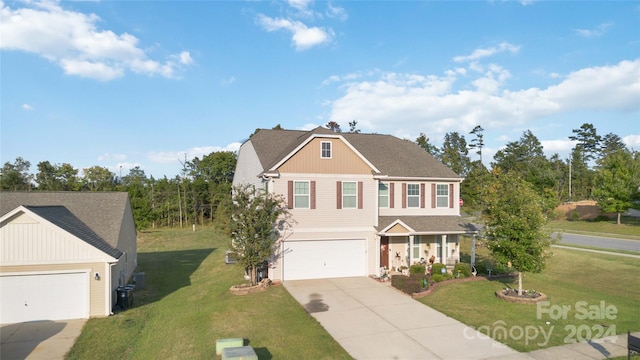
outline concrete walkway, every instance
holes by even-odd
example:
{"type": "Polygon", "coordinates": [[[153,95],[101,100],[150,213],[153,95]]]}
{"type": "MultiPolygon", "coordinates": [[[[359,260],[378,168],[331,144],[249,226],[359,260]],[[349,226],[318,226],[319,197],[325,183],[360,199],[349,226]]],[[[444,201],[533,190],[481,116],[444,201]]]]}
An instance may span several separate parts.
{"type": "Polygon", "coordinates": [[[492,359],[529,359],[543,360],[550,359],[604,359],[617,356],[626,356],[626,335],[603,339],[596,342],[573,344],[540,350],[528,353],[520,353],[427,306],[396,290],[387,283],[380,283],[367,277],[289,281],[283,284],[289,292],[329,333],[355,359],[363,360],[376,359],[492,359]]]}
{"type": "Polygon", "coordinates": [[[31,322],[0,325],[0,359],[5,360],[55,360],[64,359],[66,353],[71,349],[87,320],[81,319],[79,320],[53,321],[37,321],[31,322]]]}

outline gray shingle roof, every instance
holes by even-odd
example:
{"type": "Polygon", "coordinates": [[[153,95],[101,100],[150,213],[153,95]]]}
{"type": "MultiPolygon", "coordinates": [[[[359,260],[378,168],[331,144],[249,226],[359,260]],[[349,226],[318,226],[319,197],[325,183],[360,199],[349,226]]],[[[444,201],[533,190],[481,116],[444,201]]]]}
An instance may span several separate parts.
{"type": "Polygon", "coordinates": [[[123,253],[119,250],[114,248],[92,230],[75,216],[66,208],[62,206],[26,206],[26,208],[62,229],[79,238],[98,249],[115,258],[119,258],[123,253]]]}
{"type": "MultiPolygon", "coordinates": [[[[22,205],[26,207],[64,207],[76,218],[113,249],[117,249],[125,216],[131,216],[128,193],[124,192],[41,192],[37,191],[29,192],[10,192],[2,191],[0,195],[0,217],[22,205]]],[[[49,210],[42,209],[38,211],[53,211],[49,216],[62,215],[59,210],[49,210]]],[[[93,240],[83,239],[89,243],[93,240]]],[[[77,231],[81,231],[78,227],[77,231]]]]}
{"type": "Polygon", "coordinates": [[[384,216],[380,216],[378,223],[377,230],[380,231],[386,228],[397,220],[401,221],[418,233],[427,233],[431,232],[436,233],[473,233],[478,231],[479,229],[459,216],[384,216]]]}
{"type": "Polygon", "coordinates": [[[268,170],[293,151],[313,134],[328,134],[341,135],[359,152],[379,170],[381,175],[385,175],[393,177],[426,178],[460,178],[460,176],[440,162],[414,142],[400,139],[390,135],[353,133],[334,133],[327,129],[320,127],[310,131],[282,130],[270,130],[262,129],[252,136],[250,140],[254,147],[264,170],[268,170]]]}

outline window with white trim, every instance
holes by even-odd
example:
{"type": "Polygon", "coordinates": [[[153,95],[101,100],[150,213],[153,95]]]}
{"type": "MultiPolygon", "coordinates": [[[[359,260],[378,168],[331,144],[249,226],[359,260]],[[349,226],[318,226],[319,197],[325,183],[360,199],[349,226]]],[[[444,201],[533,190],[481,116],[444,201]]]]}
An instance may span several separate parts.
{"type": "Polygon", "coordinates": [[[342,182],[342,208],[357,208],[358,203],[357,200],[357,182],[342,182]]]}
{"type": "Polygon", "coordinates": [[[421,237],[419,236],[414,236],[413,248],[412,255],[413,260],[417,260],[416,261],[420,259],[420,251],[421,237]]]}
{"type": "Polygon", "coordinates": [[[436,187],[436,207],[441,208],[448,208],[449,206],[449,184],[437,184],[436,187]]]}
{"type": "Polygon", "coordinates": [[[321,144],[321,158],[324,159],[331,159],[332,157],[332,143],[329,141],[322,141],[321,144]]]}
{"type": "Polygon", "coordinates": [[[306,209],[310,208],[310,185],[308,181],[294,181],[294,208],[302,209],[306,209]]]}
{"type": "Polygon", "coordinates": [[[384,183],[380,182],[378,187],[379,187],[378,193],[379,199],[378,198],[379,207],[382,208],[388,208],[389,206],[389,184],[384,183]]]}
{"type": "Polygon", "coordinates": [[[416,208],[420,207],[420,184],[407,184],[407,207],[412,208],[416,208]]]}

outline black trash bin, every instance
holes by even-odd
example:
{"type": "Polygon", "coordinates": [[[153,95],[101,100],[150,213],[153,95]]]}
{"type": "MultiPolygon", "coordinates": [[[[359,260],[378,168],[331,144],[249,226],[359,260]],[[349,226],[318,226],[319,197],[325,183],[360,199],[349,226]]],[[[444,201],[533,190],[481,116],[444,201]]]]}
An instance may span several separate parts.
{"type": "Polygon", "coordinates": [[[116,289],[117,297],[116,305],[123,310],[127,309],[133,306],[133,286],[121,286],[116,289]]]}

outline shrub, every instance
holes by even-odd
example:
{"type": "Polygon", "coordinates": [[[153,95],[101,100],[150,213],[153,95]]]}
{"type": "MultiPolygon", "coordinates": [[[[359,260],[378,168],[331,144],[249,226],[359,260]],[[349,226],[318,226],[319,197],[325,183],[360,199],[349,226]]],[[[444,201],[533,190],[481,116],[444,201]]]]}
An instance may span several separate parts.
{"type": "Polygon", "coordinates": [[[403,275],[393,275],[391,279],[391,285],[396,288],[402,291],[403,291],[405,282],[410,279],[408,278],[410,277],[403,275]]]}
{"type": "Polygon", "coordinates": [[[446,270],[446,266],[444,264],[440,263],[436,263],[432,265],[431,274],[434,275],[441,275],[442,269],[445,268],[446,270]]]}
{"type": "Polygon", "coordinates": [[[454,276],[458,276],[458,273],[460,278],[469,277],[471,277],[471,267],[469,264],[465,263],[457,263],[454,268],[453,272],[454,276]]]}
{"type": "Polygon", "coordinates": [[[568,220],[571,221],[578,221],[580,219],[580,215],[578,211],[576,210],[574,210],[569,213],[569,216],[568,220]]]}
{"type": "Polygon", "coordinates": [[[420,284],[417,280],[413,279],[406,279],[403,285],[402,291],[408,294],[412,294],[418,292],[420,292],[421,288],[420,284]]]}
{"type": "Polygon", "coordinates": [[[437,282],[441,282],[445,280],[445,276],[441,274],[435,274],[431,276],[431,278],[432,282],[437,283],[437,282]]]}
{"type": "Polygon", "coordinates": [[[412,264],[409,270],[410,275],[411,274],[419,274],[424,275],[426,271],[426,269],[425,265],[419,264],[412,264]]]}

